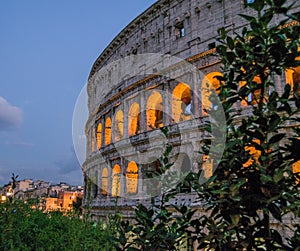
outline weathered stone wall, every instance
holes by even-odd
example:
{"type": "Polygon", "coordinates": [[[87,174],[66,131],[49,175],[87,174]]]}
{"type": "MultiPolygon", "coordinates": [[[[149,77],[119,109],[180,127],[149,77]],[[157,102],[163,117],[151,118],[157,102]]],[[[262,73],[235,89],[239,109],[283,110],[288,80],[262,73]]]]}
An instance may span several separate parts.
{"type": "MultiPolygon", "coordinates": [[[[150,76],[156,69],[144,69],[140,66],[128,65],[128,69],[132,71],[132,67],[136,67],[136,76],[127,77],[126,73],[127,69],[120,68],[118,60],[130,56],[149,53],[169,54],[185,60],[191,63],[205,75],[220,71],[220,63],[215,53],[216,40],[218,28],[224,27],[231,32],[239,32],[245,23],[240,17],[241,12],[252,16],[251,10],[244,8],[244,0],[159,0],[135,19],[121,31],[101,54],[93,65],[89,78],[88,86],[89,108],[89,118],[86,125],[87,145],[87,159],[82,168],[93,181],[92,190],[85,193],[92,193],[91,198],[92,214],[96,218],[102,218],[114,209],[115,198],[111,198],[109,193],[105,196],[101,196],[101,172],[104,167],[108,167],[108,190],[112,190],[112,167],[117,164],[121,166],[121,176],[120,185],[122,198],[118,201],[118,205],[129,218],[132,214],[132,206],[137,202],[126,193],[126,168],[130,159],[136,155],[137,151],[142,152],[148,151],[151,157],[158,147],[157,143],[149,142],[145,106],[148,97],[153,90],[172,93],[179,81],[158,75],[150,76]],[[106,119],[110,117],[112,121],[111,131],[115,124],[114,116],[121,107],[124,114],[124,134],[122,139],[117,142],[112,139],[110,144],[103,143],[106,137],[102,136],[102,146],[97,150],[96,137],[97,126],[100,122],[104,127],[106,119]],[[128,113],[133,102],[137,102],[143,110],[140,118],[140,131],[135,135],[129,137],[127,129],[129,125],[128,113]],[[104,67],[110,64],[114,66],[106,68],[104,67]],[[141,92],[145,90],[150,92],[141,92]]],[[[193,124],[190,120],[180,122],[180,133],[178,127],[169,116],[164,116],[163,123],[171,133],[169,140],[174,145],[173,154],[187,154],[191,163],[193,170],[199,169],[199,149],[206,136],[202,127],[204,119],[201,103],[196,97],[201,95],[201,83],[194,83],[192,73],[188,78],[180,75],[180,70],[177,79],[184,78],[194,94],[192,104],[194,108],[193,115],[193,124]],[[190,153],[181,152],[184,148],[190,153]]],[[[145,198],[146,192],[143,182],[144,172],[153,170],[153,166],[148,163],[139,165],[138,173],[139,175],[138,194],[145,198]]],[[[164,113],[171,114],[167,105],[171,102],[170,98],[163,96],[164,113]]],[[[276,79],[279,91],[286,77],[284,77],[276,79]]],[[[300,11],[300,2],[295,7],[295,12],[300,11]]],[[[188,200],[190,196],[185,194],[183,200],[188,200]]],[[[280,22],[276,18],[273,22],[280,22]]]]}

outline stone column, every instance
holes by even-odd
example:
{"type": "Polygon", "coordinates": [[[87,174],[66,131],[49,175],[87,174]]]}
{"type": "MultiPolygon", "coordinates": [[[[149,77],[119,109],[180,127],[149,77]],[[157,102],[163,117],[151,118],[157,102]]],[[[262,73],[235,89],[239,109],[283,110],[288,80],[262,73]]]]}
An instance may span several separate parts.
{"type": "Polygon", "coordinates": [[[146,94],[145,92],[141,92],[140,97],[140,131],[142,132],[146,132],[147,130],[147,124],[146,107],[147,102],[146,98],[146,94]]]}
{"type": "Polygon", "coordinates": [[[164,126],[168,126],[168,125],[172,124],[172,92],[170,88],[170,84],[169,81],[167,81],[162,85],[164,86],[163,101],[163,109],[164,113],[163,120],[164,126]]]}
{"type": "Polygon", "coordinates": [[[193,72],[192,75],[192,81],[191,85],[192,95],[192,111],[195,118],[202,116],[202,80],[198,75],[200,74],[197,72],[193,72]]]}

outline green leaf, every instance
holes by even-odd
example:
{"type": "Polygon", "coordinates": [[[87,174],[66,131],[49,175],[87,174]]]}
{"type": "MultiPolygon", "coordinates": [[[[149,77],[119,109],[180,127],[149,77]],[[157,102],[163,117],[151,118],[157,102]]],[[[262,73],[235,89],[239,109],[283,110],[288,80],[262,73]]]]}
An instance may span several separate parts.
{"type": "Polygon", "coordinates": [[[280,208],[274,203],[270,203],[272,204],[269,204],[268,208],[270,211],[274,218],[280,221],[281,221],[281,215],[280,208]]]}
{"type": "Polygon", "coordinates": [[[234,41],[231,37],[227,37],[226,41],[227,39],[227,45],[232,51],[234,48],[234,41]]]}
{"type": "Polygon", "coordinates": [[[271,145],[280,141],[284,138],[286,134],[284,133],[280,133],[278,134],[277,134],[271,137],[268,143],[271,145]]]}
{"type": "Polygon", "coordinates": [[[234,214],[236,215],[231,215],[231,219],[234,226],[237,226],[240,220],[240,215],[238,214],[234,214]]]}
{"type": "Polygon", "coordinates": [[[239,14],[241,17],[250,22],[254,21],[255,19],[255,17],[246,15],[244,14],[239,14]]]}

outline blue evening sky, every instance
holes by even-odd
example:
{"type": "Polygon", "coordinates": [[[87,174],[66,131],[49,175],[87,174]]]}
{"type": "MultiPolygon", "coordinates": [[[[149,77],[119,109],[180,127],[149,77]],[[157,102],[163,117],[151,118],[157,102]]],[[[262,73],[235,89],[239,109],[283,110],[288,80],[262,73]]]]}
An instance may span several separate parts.
{"type": "Polygon", "coordinates": [[[156,0],[85,0],[1,0],[0,5],[0,148],[0,186],[9,182],[12,173],[18,174],[20,179],[31,178],[35,180],[41,179],[55,183],[62,181],[72,184],[82,184],[83,180],[80,165],[75,156],[72,140],[72,114],[76,100],[88,77],[92,64],[102,51],[117,34],[132,20],[151,5],[156,0]]]}

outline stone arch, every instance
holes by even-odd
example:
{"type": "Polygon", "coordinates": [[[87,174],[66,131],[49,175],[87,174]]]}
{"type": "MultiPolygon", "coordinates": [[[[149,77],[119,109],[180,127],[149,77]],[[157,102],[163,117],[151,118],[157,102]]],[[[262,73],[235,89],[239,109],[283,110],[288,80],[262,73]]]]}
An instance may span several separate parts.
{"type": "Polygon", "coordinates": [[[101,195],[103,196],[107,196],[108,194],[108,181],[109,183],[108,176],[108,168],[106,167],[104,167],[102,171],[101,180],[101,195]]]}
{"type": "Polygon", "coordinates": [[[117,164],[115,165],[114,166],[112,172],[112,192],[111,190],[112,197],[120,196],[121,191],[121,169],[119,165],[117,164]]]}
{"type": "Polygon", "coordinates": [[[117,141],[118,141],[123,138],[124,134],[124,115],[122,110],[121,109],[116,112],[114,120],[114,140],[117,141]]]}
{"type": "MultiPolygon", "coordinates": [[[[294,91],[295,91],[297,95],[300,95],[300,66],[296,66],[298,67],[291,68],[286,70],[285,74],[286,76],[286,83],[287,83],[291,86],[292,90],[295,89],[294,91]]],[[[297,59],[295,60],[300,61],[300,56],[295,58],[297,59]]],[[[298,47],[298,52],[300,52],[300,47],[298,47]]]]}
{"type": "Polygon", "coordinates": [[[151,130],[157,128],[159,128],[163,126],[163,103],[162,96],[158,91],[154,90],[153,90],[147,101],[146,108],[147,129],[147,130],[151,130]]]}
{"type": "Polygon", "coordinates": [[[97,127],[96,142],[97,140],[97,149],[100,149],[102,145],[102,123],[100,122],[97,127]]]}
{"type": "Polygon", "coordinates": [[[213,93],[213,89],[217,95],[219,93],[219,89],[221,85],[221,81],[217,78],[220,77],[224,76],[223,75],[222,73],[215,71],[216,72],[211,72],[205,76],[202,82],[202,87],[201,91],[202,95],[202,105],[203,109],[205,115],[206,112],[204,111],[212,109],[210,108],[213,108],[213,104],[211,102],[210,98],[213,93]]]}
{"type": "Polygon", "coordinates": [[[127,194],[137,194],[138,190],[138,168],[137,164],[133,161],[131,161],[130,163],[129,161],[126,171],[126,190],[127,194]]]}
{"type": "Polygon", "coordinates": [[[134,102],[131,106],[129,110],[128,117],[128,135],[131,136],[139,133],[140,131],[140,106],[138,103],[134,102]]]}
{"type": "Polygon", "coordinates": [[[105,145],[107,145],[111,143],[111,121],[110,117],[107,117],[105,123],[105,145]]]}
{"type": "Polygon", "coordinates": [[[185,83],[181,82],[177,84],[172,93],[172,120],[177,123],[181,121],[189,120],[191,117],[191,104],[192,98],[190,86],[185,83]]]}

